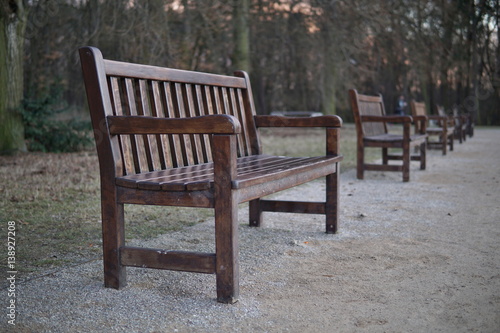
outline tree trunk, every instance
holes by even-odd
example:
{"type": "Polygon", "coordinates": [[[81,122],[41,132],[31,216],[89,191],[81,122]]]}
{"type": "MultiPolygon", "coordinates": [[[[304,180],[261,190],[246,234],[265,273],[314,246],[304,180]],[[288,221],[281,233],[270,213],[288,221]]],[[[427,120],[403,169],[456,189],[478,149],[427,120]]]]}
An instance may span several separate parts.
{"type": "Polygon", "coordinates": [[[0,154],[9,154],[21,151],[26,151],[26,147],[24,139],[24,129],[20,112],[23,98],[23,77],[24,35],[26,26],[27,12],[24,8],[22,0],[12,1],[0,5],[0,154]]]}
{"type": "Polygon", "coordinates": [[[233,67],[237,70],[244,70],[250,73],[250,48],[249,25],[249,4],[248,0],[234,0],[234,8],[233,12],[234,26],[234,34],[235,48],[233,58],[233,67]]]}

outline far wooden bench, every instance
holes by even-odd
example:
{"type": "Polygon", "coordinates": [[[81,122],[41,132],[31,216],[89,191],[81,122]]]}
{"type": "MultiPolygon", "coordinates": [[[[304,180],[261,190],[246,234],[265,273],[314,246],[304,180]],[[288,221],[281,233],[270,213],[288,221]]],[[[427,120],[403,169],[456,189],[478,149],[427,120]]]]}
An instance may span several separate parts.
{"type": "MultiPolygon", "coordinates": [[[[447,144],[449,147],[450,151],[453,151],[454,135],[453,122],[450,123],[448,116],[438,115],[427,115],[426,104],[422,102],[411,101],[411,110],[413,117],[426,116],[429,121],[425,130],[428,135],[427,142],[427,148],[434,148],[441,149],[443,155],[447,155],[447,144]],[[429,139],[434,136],[438,136],[438,140],[431,140],[429,139]],[[431,120],[436,122],[435,126],[429,124],[431,120]]],[[[420,131],[419,122],[415,122],[415,131],[420,131]]]]}
{"type": "Polygon", "coordinates": [[[342,120],[336,116],[301,118],[256,115],[249,78],[245,72],[237,71],[233,77],[105,60],[98,49],[90,47],[80,48],[80,57],[95,136],[100,168],[105,286],[119,289],[126,284],[125,266],[143,267],[216,274],[217,300],[224,303],[234,303],[239,297],[238,203],[249,202],[249,226],[261,226],[263,211],[321,214],[325,215],[326,233],[336,233],[338,226],[338,192],[339,162],[343,159],[339,152],[339,136],[342,120]],[[156,205],[212,208],[215,212],[215,253],[201,253],[132,247],[125,245],[124,204],[156,205]],[[259,127],[326,127],[326,155],[317,157],[290,157],[265,155],[262,151],[258,131],[259,127]],[[326,202],[305,202],[264,200],[265,196],[321,177],[326,177],[326,202]]]}
{"type": "Polygon", "coordinates": [[[357,179],[364,179],[364,170],[377,171],[391,171],[402,172],[402,176],[404,183],[410,180],[410,161],[415,160],[420,161],[420,169],[425,169],[426,165],[426,117],[394,116],[386,116],[382,95],[373,96],[360,94],[352,88],[349,93],[353,115],[355,120],[357,135],[357,179]],[[365,163],[364,153],[366,147],[374,147],[382,149],[382,164],[365,163]],[[388,123],[398,123],[403,125],[403,133],[399,134],[389,133],[388,128],[388,123]],[[411,125],[414,120],[420,122],[419,132],[411,135],[411,125]],[[390,154],[388,148],[397,148],[402,149],[402,154],[390,154]],[[411,155],[410,147],[419,147],[419,155],[411,155]],[[393,164],[389,164],[389,160],[401,160],[402,164],[397,165],[393,164]]]}

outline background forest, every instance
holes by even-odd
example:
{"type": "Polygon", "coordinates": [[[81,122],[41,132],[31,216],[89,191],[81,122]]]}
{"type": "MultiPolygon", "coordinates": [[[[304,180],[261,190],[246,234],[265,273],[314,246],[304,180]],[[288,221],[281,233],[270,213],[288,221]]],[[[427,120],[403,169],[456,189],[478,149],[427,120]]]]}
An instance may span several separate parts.
{"type": "Polygon", "coordinates": [[[347,98],[347,90],[352,87],[363,93],[383,93],[387,113],[393,113],[398,96],[426,102],[432,114],[440,104],[448,111],[471,112],[479,125],[500,125],[500,61],[499,32],[500,8],[497,0],[349,0],[218,0],[214,1],[176,0],[2,0],[0,6],[0,152],[23,149],[23,135],[47,135],[39,132],[46,124],[41,121],[65,110],[73,121],[60,126],[63,130],[78,131],[81,125],[73,120],[86,117],[86,103],[77,49],[85,45],[99,46],[105,58],[230,75],[236,69],[244,69],[250,73],[257,110],[263,115],[277,110],[319,111],[329,114],[338,114],[346,121],[353,120],[347,98]]]}

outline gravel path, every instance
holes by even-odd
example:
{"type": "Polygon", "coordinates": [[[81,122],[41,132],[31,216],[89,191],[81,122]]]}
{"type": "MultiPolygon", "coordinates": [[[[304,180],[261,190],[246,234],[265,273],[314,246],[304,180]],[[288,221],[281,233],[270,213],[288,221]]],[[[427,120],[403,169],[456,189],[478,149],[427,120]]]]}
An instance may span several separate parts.
{"type": "MultiPolygon", "coordinates": [[[[258,229],[246,227],[246,207],[240,210],[240,286],[240,301],[232,306],[215,302],[215,277],[211,275],[128,268],[129,286],[121,291],[103,288],[101,261],[95,260],[18,284],[16,327],[10,327],[4,314],[0,327],[0,331],[31,332],[222,332],[377,332],[499,332],[500,321],[500,129],[478,129],[472,138],[444,156],[435,150],[428,153],[428,170],[420,171],[417,163],[412,164],[411,182],[402,184],[400,173],[369,172],[363,181],[356,180],[354,169],[341,175],[341,227],[338,235],[324,235],[323,216],[266,213],[264,227],[258,229]]],[[[191,250],[213,251],[213,219],[145,242],[137,240],[132,243],[148,246],[191,250]]],[[[318,181],[283,193],[287,197],[322,199],[324,184],[318,181]]]]}

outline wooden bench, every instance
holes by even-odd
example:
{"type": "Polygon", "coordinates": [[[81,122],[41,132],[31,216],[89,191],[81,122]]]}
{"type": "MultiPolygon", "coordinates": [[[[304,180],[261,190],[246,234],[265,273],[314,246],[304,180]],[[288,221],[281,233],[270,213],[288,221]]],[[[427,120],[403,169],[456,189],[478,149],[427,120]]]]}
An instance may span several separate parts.
{"type": "Polygon", "coordinates": [[[470,121],[469,123],[470,118],[468,115],[459,113],[458,110],[454,109],[453,112],[453,117],[455,125],[455,138],[459,140],[459,143],[462,143],[466,141],[466,138],[467,134],[470,130],[470,121]]]}
{"type": "Polygon", "coordinates": [[[349,93],[353,115],[355,120],[357,135],[357,179],[364,179],[364,171],[391,171],[402,172],[403,179],[404,183],[410,180],[410,161],[415,160],[420,161],[420,169],[425,169],[426,165],[426,117],[418,117],[415,119],[410,116],[386,116],[383,100],[381,95],[376,96],[364,95],[360,94],[352,88],[349,93]],[[374,147],[382,149],[382,164],[376,164],[366,163],[364,157],[364,152],[366,147],[374,147]],[[399,134],[389,133],[387,123],[399,123],[403,125],[403,133],[399,134]],[[411,132],[411,125],[414,120],[420,122],[420,132],[412,135],[411,132]],[[402,149],[402,155],[397,155],[389,154],[388,148],[398,148],[402,149]],[[419,147],[419,155],[413,155],[409,152],[411,147],[419,147]],[[389,160],[402,160],[402,165],[389,164],[389,160]]]}
{"type": "Polygon", "coordinates": [[[336,116],[301,118],[256,115],[249,78],[245,72],[237,71],[233,77],[105,60],[98,49],[90,47],[80,48],[80,56],[99,160],[101,188],[104,275],[105,286],[119,289],[126,284],[125,266],[132,266],[216,274],[217,301],[230,304],[237,300],[239,291],[238,228],[238,203],[249,202],[249,226],[261,226],[263,211],[324,214],[326,219],[326,233],[337,232],[339,162],[343,159],[339,154],[339,136],[342,119],[336,116]],[[132,247],[125,245],[124,228],[124,204],[158,205],[213,208],[215,215],[215,253],[197,253],[132,247]],[[258,127],[326,127],[326,151],[324,156],[303,158],[263,155],[259,139],[258,127]],[[262,197],[321,177],[326,177],[326,202],[271,201],[262,197]]]}
{"type": "MultiPolygon", "coordinates": [[[[436,148],[442,150],[442,155],[447,155],[447,146],[449,145],[450,151],[453,151],[454,134],[453,122],[449,127],[449,122],[448,117],[440,115],[427,115],[426,108],[426,104],[421,102],[411,101],[411,110],[413,117],[426,116],[428,120],[432,120],[436,122],[436,125],[432,126],[428,123],[425,130],[428,135],[427,142],[427,148],[436,148]],[[430,138],[437,136],[439,140],[430,140],[430,138]]],[[[420,133],[420,127],[419,129],[420,122],[415,122],[415,130],[420,133]]]]}

